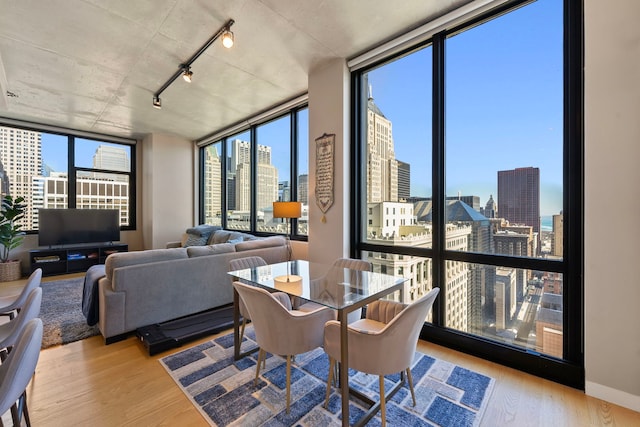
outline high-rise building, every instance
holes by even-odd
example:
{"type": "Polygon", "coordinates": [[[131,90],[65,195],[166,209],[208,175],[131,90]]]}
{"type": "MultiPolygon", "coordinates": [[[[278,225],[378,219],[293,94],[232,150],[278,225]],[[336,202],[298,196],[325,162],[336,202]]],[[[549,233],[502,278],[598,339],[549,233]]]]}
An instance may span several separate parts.
{"type": "MultiPolygon", "coordinates": [[[[232,142],[231,161],[229,167],[229,176],[234,177],[235,201],[235,210],[248,212],[252,209],[251,204],[251,197],[252,193],[251,184],[251,143],[237,139],[232,142]]],[[[259,145],[257,147],[258,162],[257,167],[257,192],[257,203],[256,210],[261,211],[271,208],[272,202],[278,200],[278,170],[271,163],[271,146],[259,145]]]]}
{"type": "Polygon", "coordinates": [[[34,215],[33,202],[33,190],[32,186],[35,178],[40,176],[42,167],[41,146],[41,133],[33,131],[9,127],[0,127],[0,161],[4,168],[2,188],[4,194],[9,194],[14,197],[24,197],[26,208],[22,228],[27,230],[32,228],[34,215]]]}
{"type": "Polygon", "coordinates": [[[539,239],[540,233],[540,173],[539,168],[531,167],[525,167],[511,170],[498,171],[498,212],[499,216],[507,220],[512,224],[517,225],[526,225],[531,226],[539,239]]]}
{"type": "Polygon", "coordinates": [[[563,212],[559,213],[561,214],[553,215],[552,220],[552,246],[551,251],[552,255],[559,257],[563,257],[563,212]]]}
{"type": "Polygon", "coordinates": [[[124,171],[128,172],[130,169],[130,163],[127,152],[124,148],[101,144],[97,148],[93,157],[93,167],[96,169],[102,169],[118,171],[124,171]]]}
{"type": "Polygon", "coordinates": [[[481,208],[481,212],[485,217],[490,218],[496,218],[497,214],[497,211],[495,202],[492,195],[490,195],[489,199],[486,204],[483,211],[481,208]]]}
{"type": "Polygon", "coordinates": [[[367,203],[394,202],[398,201],[398,162],[395,158],[394,145],[392,133],[392,123],[386,118],[382,112],[376,105],[372,97],[370,97],[368,102],[367,167],[367,203]]]}
{"type": "MultiPolygon", "coordinates": [[[[204,185],[203,203],[205,223],[213,225],[221,225],[222,209],[221,193],[219,190],[219,185],[204,185]]],[[[204,150],[204,154],[203,177],[205,182],[212,183],[221,183],[222,167],[221,159],[216,145],[212,145],[204,150]]]]}
{"type": "Polygon", "coordinates": [[[410,164],[402,161],[397,160],[398,168],[398,186],[398,197],[400,201],[407,201],[410,197],[410,175],[411,173],[410,168],[410,164]]]}
{"type": "Polygon", "coordinates": [[[301,202],[304,205],[308,205],[308,174],[301,174],[298,178],[298,197],[297,201],[301,202]]]}

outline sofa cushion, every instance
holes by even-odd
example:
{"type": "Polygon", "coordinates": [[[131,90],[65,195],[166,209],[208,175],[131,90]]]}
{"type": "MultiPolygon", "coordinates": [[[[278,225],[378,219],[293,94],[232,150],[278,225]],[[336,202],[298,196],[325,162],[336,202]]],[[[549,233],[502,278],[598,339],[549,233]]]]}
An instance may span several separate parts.
{"type": "Polygon", "coordinates": [[[225,253],[235,252],[235,245],[228,243],[220,243],[220,244],[201,246],[194,246],[187,248],[187,253],[190,258],[220,254],[225,253]]]}
{"type": "Polygon", "coordinates": [[[258,238],[250,234],[235,231],[223,230],[216,230],[212,236],[212,240],[210,240],[209,244],[213,244],[224,243],[228,242],[229,240],[233,240],[242,239],[243,241],[250,240],[254,240],[258,238]]]}
{"type": "Polygon", "coordinates": [[[105,267],[105,273],[108,278],[112,278],[112,273],[114,269],[127,266],[155,262],[165,261],[188,258],[187,249],[185,248],[173,248],[169,249],[155,249],[140,251],[123,252],[111,254],[106,260],[105,267]]]}
{"type": "Polygon", "coordinates": [[[261,239],[257,239],[253,240],[245,241],[235,244],[235,248],[237,252],[245,251],[255,249],[273,247],[278,246],[282,246],[286,245],[286,241],[285,237],[281,236],[272,236],[261,239]]]}

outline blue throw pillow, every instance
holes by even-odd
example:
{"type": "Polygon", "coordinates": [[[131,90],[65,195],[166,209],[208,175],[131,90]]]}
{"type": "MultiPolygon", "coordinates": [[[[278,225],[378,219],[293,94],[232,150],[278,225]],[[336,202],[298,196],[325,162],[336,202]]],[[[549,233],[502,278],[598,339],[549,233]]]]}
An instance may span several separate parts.
{"type": "Polygon", "coordinates": [[[205,236],[188,233],[187,235],[187,239],[185,242],[183,247],[196,246],[201,246],[205,245],[209,236],[207,235],[205,236]]]}
{"type": "Polygon", "coordinates": [[[241,236],[240,238],[232,239],[228,240],[227,243],[229,243],[233,244],[242,242],[244,240],[241,236]]]}

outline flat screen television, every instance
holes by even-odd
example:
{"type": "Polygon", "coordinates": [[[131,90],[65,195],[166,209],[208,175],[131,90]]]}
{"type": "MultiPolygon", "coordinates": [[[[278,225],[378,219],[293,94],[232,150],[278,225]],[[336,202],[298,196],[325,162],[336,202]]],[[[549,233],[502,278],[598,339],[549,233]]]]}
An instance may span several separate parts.
{"type": "Polygon", "coordinates": [[[120,233],[119,210],[115,209],[38,209],[39,223],[38,240],[39,246],[48,246],[67,245],[85,243],[103,243],[120,241],[120,233]]]}

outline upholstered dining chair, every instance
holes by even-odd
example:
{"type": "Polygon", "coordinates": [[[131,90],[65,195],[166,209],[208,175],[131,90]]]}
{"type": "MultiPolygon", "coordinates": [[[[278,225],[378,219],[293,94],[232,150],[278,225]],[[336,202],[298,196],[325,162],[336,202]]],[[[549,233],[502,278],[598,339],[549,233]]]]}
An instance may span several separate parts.
{"type": "Polygon", "coordinates": [[[31,426],[26,403],[26,389],[35,372],[42,344],[43,326],[41,318],[34,318],[27,322],[16,344],[4,362],[0,366],[0,414],[3,414],[18,402],[17,411],[12,411],[12,419],[14,426],[20,426],[22,415],[24,415],[26,426],[31,426]]]}
{"type": "Polygon", "coordinates": [[[0,360],[4,361],[8,353],[16,344],[24,328],[28,321],[39,316],[42,298],[42,289],[39,287],[35,287],[28,296],[22,308],[15,317],[8,322],[0,324],[0,360]]]}
{"type": "Polygon", "coordinates": [[[7,316],[11,319],[13,319],[15,313],[21,309],[31,291],[35,288],[40,286],[42,275],[42,269],[38,268],[31,274],[22,290],[19,294],[5,297],[0,297],[0,315],[7,316]]]}
{"type": "MultiPolygon", "coordinates": [[[[267,265],[266,261],[262,258],[258,256],[246,257],[233,259],[229,261],[230,271],[234,271],[238,270],[258,267],[267,265]]],[[[239,311],[242,318],[240,337],[240,342],[243,339],[247,320],[251,320],[242,298],[239,299],[239,311]]],[[[288,294],[281,292],[275,292],[274,295],[287,309],[291,310],[291,300],[288,294]]]]}
{"type": "Polygon", "coordinates": [[[264,289],[244,284],[236,281],[233,285],[245,303],[253,323],[257,342],[260,348],[256,369],[254,384],[257,384],[261,362],[266,356],[266,352],[286,357],[286,413],[290,411],[291,366],[292,356],[310,351],[322,345],[324,332],[324,326],[327,321],[335,318],[334,311],[325,307],[309,312],[301,312],[297,310],[288,310],[270,293],[264,289]]]}
{"type": "MultiPolygon", "coordinates": [[[[365,318],[348,325],[348,367],[358,371],[379,376],[381,423],[386,426],[386,397],[384,389],[384,375],[406,372],[414,407],[416,403],[411,374],[410,365],[415,353],[420,330],[439,292],[439,288],[434,288],[418,300],[408,305],[386,300],[378,300],[368,305],[365,318]]],[[[326,408],[328,404],[335,365],[340,358],[340,322],[330,321],[325,325],[324,348],[329,357],[330,362],[325,403],[326,408]]]]}

